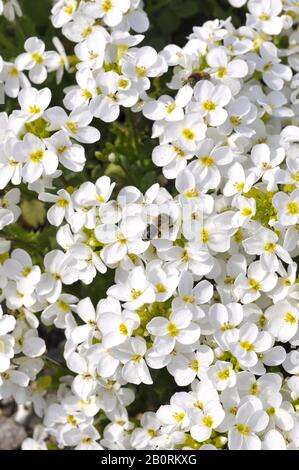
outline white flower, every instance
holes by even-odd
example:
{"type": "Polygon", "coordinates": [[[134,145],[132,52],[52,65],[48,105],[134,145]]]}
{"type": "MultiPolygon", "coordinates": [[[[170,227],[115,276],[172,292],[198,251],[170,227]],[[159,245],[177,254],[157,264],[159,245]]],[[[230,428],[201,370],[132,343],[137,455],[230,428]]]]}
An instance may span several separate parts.
{"type": "Polygon", "coordinates": [[[238,325],[242,322],[243,318],[243,308],[241,304],[235,303],[231,303],[226,305],[220,304],[215,304],[210,307],[209,312],[209,321],[212,326],[215,330],[214,335],[215,339],[224,350],[230,350],[230,344],[235,342],[239,339],[239,334],[238,325]]]}
{"type": "Polygon", "coordinates": [[[78,144],[72,142],[69,136],[63,131],[58,131],[52,135],[49,139],[45,139],[46,145],[49,150],[57,155],[60,163],[66,168],[72,171],[76,172],[80,172],[83,170],[86,160],[84,147],[78,144]]]}
{"type": "Polygon", "coordinates": [[[267,315],[269,315],[269,319],[267,327],[271,334],[279,341],[284,343],[290,341],[294,337],[297,332],[298,328],[298,321],[299,313],[296,307],[290,304],[288,301],[282,300],[267,309],[267,315]]]}
{"type": "Polygon", "coordinates": [[[107,294],[112,296],[117,299],[125,302],[124,307],[128,309],[136,310],[146,303],[151,303],[155,301],[155,293],[152,285],[147,281],[143,268],[141,267],[135,267],[128,275],[124,272],[123,280],[108,289],[107,294]]]}
{"type": "MultiPolygon", "coordinates": [[[[18,0],[7,0],[4,2],[3,9],[3,15],[10,21],[14,21],[16,17],[16,16],[21,17],[22,15],[22,11],[18,0]]],[[[2,2],[2,0],[1,0],[1,4],[2,2]]]]}
{"type": "Polygon", "coordinates": [[[78,280],[78,272],[72,267],[71,269],[71,261],[69,257],[60,250],[54,250],[45,255],[44,261],[46,273],[42,275],[41,280],[37,287],[38,294],[46,298],[51,303],[55,302],[60,296],[62,288],[62,282],[65,284],[72,284],[78,280]]]}
{"type": "Polygon", "coordinates": [[[223,409],[219,402],[211,401],[205,404],[203,411],[200,409],[194,409],[190,411],[190,416],[192,423],[197,423],[193,425],[191,427],[190,433],[193,439],[194,439],[198,442],[203,442],[210,438],[213,429],[221,424],[225,414],[223,409]]]}
{"type": "Polygon", "coordinates": [[[2,230],[5,226],[10,224],[16,222],[20,215],[21,211],[18,205],[20,201],[20,191],[18,188],[14,188],[4,194],[0,199],[0,229],[2,230]]]}
{"type": "Polygon", "coordinates": [[[107,41],[106,36],[103,32],[103,30],[99,31],[96,31],[89,35],[86,40],[83,41],[76,45],[74,50],[77,57],[82,61],[82,65],[91,69],[98,69],[102,67],[104,60],[104,54],[106,46],[107,41]]]}
{"type": "Polygon", "coordinates": [[[166,63],[164,58],[160,55],[159,56],[153,47],[146,46],[131,51],[130,57],[126,59],[122,68],[123,74],[129,78],[136,79],[138,89],[143,91],[144,90],[148,90],[150,87],[150,81],[148,77],[154,77],[162,75],[167,69],[166,63]]]}
{"type": "Polygon", "coordinates": [[[178,287],[178,295],[173,300],[172,305],[173,309],[182,309],[182,308],[190,310],[193,316],[193,319],[197,319],[201,318],[205,315],[200,306],[198,305],[204,304],[210,301],[213,295],[213,285],[209,282],[205,280],[198,282],[193,288],[194,281],[193,276],[190,272],[186,271],[182,273],[178,287]]]}
{"type": "Polygon", "coordinates": [[[128,216],[125,220],[120,223],[119,227],[115,225],[99,225],[95,230],[95,235],[98,241],[99,241],[105,245],[102,252],[102,257],[105,263],[109,265],[114,265],[123,259],[128,254],[139,254],[145,252],[150,243],[142,240],[142,236],[146,226],[140,217],[128,216]]]}
{"type": "Polygon", "coordinates": [[[278,57],[278,51],[275,45],[269,42],[263,42],[259,50],[260,56],[256,55],[252,56],[256,66],[256,70],[262,73],[263,79],[267,86],[273,90],[280,91],[283,87],[285,81],[290,81],[292,78],[292,72],[291,68],[287,66],[280,63],[280,59],[278,57]]]}
{"type": "Polygon", "coordinates": [[[191,112],[199,112],[202,116],[206,118],[207,122],[210,126],[219,126],[224,123],[227,117],[227,111],[223,108],[231,101],[231,93],[230,88],[224,85],[214,85],[210,82],[205,80],[196,84],[194,88],[194,95],[196,102],[194,103],[190,103],[189,107],[191,112]]]}
{"type": "Polygon", "coordinates": [[[228,0],[231,5],[236,8],[240,8],[248,1],[246,0],[228,0]]]}
{"type": "Polygon", "coordinates": [[[160,354],[167,354],[171,353],[175,346],[176,342],[183,344],[191,344],[198,340],[200,336],[200,328],[197,324],[192,322],[192,315],[190,311],[186,310],[177,310],[170,314],[169,320],[162,317],[156,317],[148,323],[147,328],[150,334],[154,336],[155,338],[153,346],[160,354]]]}
{"type": "Polygon", "coordinates": [[[53,324],[58,328],[66,328],[66,321],[67,315],[71,315],[75,305],[78,301],[77,297],[67,294],[62,294],[57,300],[57,301],[51,304],[43,310],[41,317],[42,322],[47,326],[53,324]]]}
{"type": "Polygon", "coordinates": [[[15,353],[17,354],[21,352],[27,356],[33,358],[38,357],[45,353],[46,349],[46,345],[43,339],[38,337],[38,331],[34,329],[29,329],[25,328],[18,322],[12,334],[15,339],[15,346],[14,344],[15,353]]]}
{"type": "Polygon", "coordinates": [[[125,310],[121,312],[102,313],[98,320],[98,325],[103,337],[102,343],[105,348],[110,348],[124,343],[132,334],[135,329],[139,327],[140,321],[139,317],[136,313],[129,311],[125,310]]]}
{"type": "Polygon", "coordinates": [[[229,388],[233,387],[236,383],[236,375],[234,371],[231,363],[222,361],[216,361],[215,365],[209,368],[207,374],[208,377],[216,388],[221,391],[225,390],[227,387],[229,388]]]}
{"type": "Polygon", "coordinates": [[[77,0],[58,0],[54,5],[51,12],[52,14],[52,20],[53,24],[56,28],[60,28],[61,27],[72,19],[76,12],[77,4],[77,0]]]}
{"type": "Polygon", "coordinates": [[[1,171],[0,180],[0,188],[3,189],[7,186],[10,181],[14,184],[18,186],[21,182],[22,174],[22,162],[14,156],[14,147],[17,141],[15,138],[12,137],[7,139],[5,143],[0,144],[0,167],[1,171]]]}
{"type": "Polygon", "coordinates": [[[19,95],[20,89],[30,87],[30,83],[28,79],[24,73],[17,67],[16,63],[10,62],[4,62],[3,69],[0,73],[0,79],[4,84],[4,90],[6,95],[12,98],[16,98],[19,95]]]}
{"type": "Polygon", "coordinates": [[[83,106],[79,107],[72,111],[68,117],[66,113],[61,107],[57,107],[51,108],[47,111],[46,118],[50,123],[50,130],[62,130],[70,137],[81,143],[94,143],[100,139],[100,132],[95,128],[89,125],[92,120],[92,116],[88,110],[83,106]]]}
{"type": "Polygon", "coordinates": [[[145,354],[147,349],[145,340],[139,337],[129,339],[122,345],[117,348],[114,353],[115,357],[119,359],[124,365],[122,371],[122,375],[124,379],[130,383],[138,384],[143,383],[149,385],[153,383],[148,368],[144,359],[145,354]]]}
{"type": "Polygon", "coordinates": [[[2,306],[0,309],[0,372],[3,372],[9,368],[10,364],[10,360],[14,355],[14,338],[7,334],[13,331],[15,327],[16,323],[15,318],[11,315],[7,315],[3,314],[2,306]]]}
{"type": "Polygon", "coordinates": [[[89,297],[78,302],[76,306],[75,310],[77,314],[85,324],[75,327],[71,332],[71,339],[74,344],[79,344],[85,342],[86,340],[91,341],[94,332],[97,327],[97,317],[96,312],[89,297]]]}
{"type": "Polygon", "coordinates": [[[47,214],[48,221],[55,226],[60,226],[64,218],[69,219],[73,213],[73,210],[71,198],[68,192],[62,189],[58,191],[57,196],[49,193],[43,193],[39,195],[39,199],[43,201],[48,202],[55,203],[49,210],[47,214]]]}
{"type": "Polygon", "coordinates": [[[260,257],[261,266],[266,270],[273,272],[278,270],[279,264],[278,257],[282,259],[286,263],[290,264],[292,260],[287,251],[278,244],[278,237],[273,231],[268,229],[264,227],[260,227],[253,236],[246,239],[242,242],[245,249],[246,253],[253,255],[259,255],[260,257]]]}
{"type": "Polygon", "coordinates": [[[245,61],[240,59],[234,59],[229,62],[228,52],[225,47],[217,47],[208,52],[206,57],[206,61],[211,68],[211,73],[214,78],[220,81],[225,81],[236,78],[245,78],[248,72],[248,67],[245,61]]]}
{"type": "Polygon", "coordinates": [[[244,403],[239,409],[236,416],[236,423],[232,429],[228,432],[228,445],[230,450],[259,450],[261,447],[261,441],[257,434],[266,429],[269,419],[267,413],[263,411],[261,401],[256,399],[244,403]]]}
{"type": "Polygon", "coordinates": [[[56,155],[50,151],[46,149],[44,142],[32,134],[27,132],[22,142],[16,144],[14,148],[14,153],[23,162],[24,166],[22,170],[22,177],[25,182],[32,183],[38,180],[43,174],[48,175],[52,175],[57,170],[58,164],[58,159],[56,155]]]}
{"type": "Polygon", "coordinates": [[[248,0],[248,9],[250,13],[249,17],[247,22],[249,26],[256,28],[264,33],[271,35],[277,35],[281,32],[283,25],[283,19],[278,16],[282,10],[282,4],[281,0],[248,0]]]}
{"type": "Polygon", "coordinates": [[[240,163],[236,162],[229,168],[228,173],[228,179],[223,190],[224,195],[228,197],[238,193],[242,193],[246,194],[251,188],[255,181],[255,176],[253,172],[249,173],[245,171],[243,167],[240,163]]]}
{"type": "Polygon", "coordinates": [[[179,147],[182,146],[184,150],[188,153],[190,152],[194,153],[198,145],[199,141],[201,141],[205,138],[207,126],[201,120],[200,114],[193,113],[184,118],[182,121],[169,124],[165,131],[165,140],[168,142],[177,141],[179,147]]]}
{"type": "Polygon", "coordinates": [[[99,17],[103,19],[104,23],[109,26],[114,27],[118,25],[122,20],[124,12],[125,14],[129,10],[130,6],[130,0],[98,0],[96,6],[99,13],[99,17]]]}
{"type": "Polygon", "coordinates": [[[163,425],[166,425],[168,431],[172,432],[177,429],[183,429],[188,427],[190,422],[187,412],[190,405],[190,399],[187,393],[181,392],[182,393],[177,393],[172,396],[170,401],[170,405],[165,405],[160,407],[157,412],[157,417],[163,425]]]}
{"type": "Polygon", "coordinates": [[[186,386],[192,383],[196,377],[201,379],[205,378],[211,364],[212,364],[214,356],[212,349],[205,345],[203,345],[198,347],[194,353],[186,353],[177,351],[175,356],[167,366],[167,370],[174,376],[176,383],[180,386],[186,386]]]}
{"type": "Polygon", "coordinates": [[[162,120],[164,119],[169,122],[182,120],[184,117],[184,107],[189,103],[191,98],[193,94],[192,88],[187,85],[179,90],[175,99],[171,98],[170,96],[166,95],[161,96],[158,100],[154,101],[155,100],[146,102],[143,108],[143,113],[146,118],[153,120],[162,120]]]}
{"type": "Polygon", "coordinates": [[[47,62],[48,54],[45,50],[45,45],[42,40],[41,40],[36,37],[32,37],[27,39],[24,45],[26,52],[19,55],[16,60],[16,65],[19,70],[29,70],[29,77],[32,82],[36,84],[40,84],[44,82],[47,78],[47,62]]]}
{"type": "Polygon", "coordinates": [[[74,351],[69,357],[67,362],[69,369],[78,374],[75,378],[72,384],[72,389],[74,393],[84,401],[88,402],[91,395],[92,395],[94,388],[96,384],[95,372],[95,368],[93,364],[80,355],[74,351]]]}
{"type": "Polygon", "coordinates": [[[279,192],[274,195],[272,202],[274,206],[278,212],[278,219],[280,223],[284,226],[295,225],[299,220],[299,190],[295,190],[289,195],[283,192],[279,192]]]}
{"type": "Polygon", "coordinates": [[[231,345],[231,349],[233,354],[237,359],[242,367],[252,367],[257,363],[258,359],[257,354],[268,350],[273,344],[273,339],[271,334],[267,332],[259,332],[258,328],[255,324],[245,323],[241,327],[239,331],[239,338],[237,342],[231,345]]]}
{"type": "Polygon", "coordinates": [[[24,250],[20,249],[15,249],[11,254],[11,258],[4,263],[4,267],[7,273],[7,277],[12,280],[15,281],[19,290],[26,293],[31,294],[40,280],[41,274],[40,268],[37,266],[33,266],[31,258],[24,250]]]}
{"type": "Polygon", "coordinates": [[[31,87],[27,88],[23,88],[18,95],[18,100],[21,107],[21,111],[17,111],[16,115],[23,118],[28,122],[31,122],[36,120],[42,116],[45,110],[49,106],[51,99],[51,92],[49,88],[45,88],[40,90],[31,87]]]}
{"type": "Polygon", "coordinates": [[[242,302],[246,304],[254,301],[260,297],[260,292],[268,292],[275,287],[277,280],[277,275],[274,273],[270,273],[264,269],[260,261],[255,261],[249,265],[247,273],[247,277],[242,273],[239,274],[235,281],[235,286],[237,291],[240,295],[242,302]]]}
{"type": "Polygon", "coordinates": [[[228,117],[227,121],[223,124],[221,128],[226,135],[230,134],[233,130],[237,133],[243,136],[251,138],[255,133],[254,129],[250,125],[256,120],[257,114],[257,110],[256,106],[252,104],[246,96],[240,96],[230,103],[227,107],[228,117]]]}

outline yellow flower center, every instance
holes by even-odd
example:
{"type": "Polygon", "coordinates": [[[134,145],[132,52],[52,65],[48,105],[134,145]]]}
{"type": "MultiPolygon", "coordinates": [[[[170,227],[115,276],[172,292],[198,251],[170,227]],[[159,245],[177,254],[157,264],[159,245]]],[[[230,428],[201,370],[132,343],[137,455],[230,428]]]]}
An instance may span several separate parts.
{"type": "Polygon", "coordinates": [[[209,100],[205,100],[207,101],[204,101],[203,106],[204,109],[209,112],[217,110],[216,109],[216,104],[213,102],[209,100]]]}
{"type": "Polygon", "coordinates": [[[118,86],[121,88],[125,88],[127,87],[129,83],[128,80],[124,79],[120,79],[118,83],[118,86]]]}
{"type": "Polygon", "coordinates": [[[179,331],[176,325],[176,324],[170,322],[167,327],[168,333],[171,337],[176,337],[178,335],[179,331]]]}
{"type": "Polygon", "coordinates": [[[9,75],[13,77],[18,75],[18,70],[14,67],[13,67],[9,70],[8,74],[9,72],[9,75]]]}
{"type": "Polygon", "coordinates": [[[245,184],[244,182],[238,182],[240,183],[235,183],[234,186],[238,192],[239,192],[243,191],[245,184]]]}
{"type": "Polygon", "coordinates": [[[141,290],[137,290],[133,288],[131,290],[131,297],[134,301],[135,300],[141,296],[142,295],[142,291],[141,290]]]}
{"type": "Polygon", "coordinates": [[[254,350],[254,346],[250,343],[247,341],[242,341],[241,343],[240,341],[240,346],[247,352],[252,352],[254,350]]]}
{"type": "Polygon", "coordinates": [[[244,436],[248,436],[250,434],[251,430],[252,429],[248,426],[244,424],[238,424],[237,426],[237,430],[240,434],[244,436]]]}
{"type": "Polygon", "coordinates": [[[147,71],[146,67],[140,66],[136,66],[135,71],[138,77],[143,78],[146,76],[147,71]]]}
{"type": "Polygon", "coordinates": [[[61,300],[58,302],[58,306],[61,311],[65,313],[67,313],[69,311],[69,307],[67,303],[61,300]]]}
{"type": "Polygon", "coordinates": [[[41,112],[41,108],[35,105],[31,106],[29,108],[29,113],[32,114],[37,114],[41,112]]]}
{"type": "Polygon", "coordinates": [[[65,6],[63,10],[65,14],[66,14],[70,16],[72,15],[74,11],[74,7],[73,4],[69,3],[69,4],[65,6]]]}
{"type": "Polygon", "coordinates": [[[87,89],[86,89],[82,91],[82,95],[86,100],[90,100],[92,97],[92,93],[87,89]]]}
{"type": "Polygon", "coordinates": [[[193,371],[197,373],[199,370],[199,363],[197,359],[194,359],[190,364],[189,366],[193,371]]]}
{"type": "Polygon", "coordinates": [[[78,123],[73,121],[69,121],[67,124],[67,127],[71,133],[76,134],[78,133],[78,123]]]}
{"type": "Polygon", "coordinates": [[[38,64],[42,64],[44,61],[43,57],[38,53],[33,53],[32,56],[31,56],[34,61],[38,64]]]}
{"type": "Polygon", "coordinates": [[[291,174],[292,179],[297,182],[299,182],[299,173],[298,171],[296,172],[291,174]]]}
{"type": "Polygon", "coordinates": [[[112,9],[113,5],[113,4],[112,0],[104,0],[103,4],[102,5],[102,9],[106,14],[112,9]]]}
{"type": "Polygon", "coordinates": [[[195,302],[195,297],[191,295],[190,296],[186,295],[183,295],[182,298],[183,302],[190,303],[190,304],[194,304],[195,302]]]}
{"type": "Polygon", "coordinates": [[[272,242],[268,243],[264,246],[264,250],[269,253],[274,253],[276,251],[277,245],[274,243],[270,243],[272,242]]]}
{"type": "Polygon", "coordinates": [[[31,162],[36,163],[40,163],[43,159],[45,152],[42,150],[38,150],[30,154],[30,158],[31,162]]]}
{"type": "Polygon", "coordinates": [[[271,407],[267,409],[267,414],[270,416],[274,416],[276,413],[276,409],[273,407],[271,407]]]}
{"type": "Polygon", "coordinates": [[[287,312],[284,317],[284,322],[288,323],[292,325],[297,323],[297,319],[291,312],[287,312]]]}
{"type": "Polygon", "coordinates": [[[252,278],[249,280],[249,284],[251,288],[252,289],[256,291],[259,291],[261,289],[261,285],[260,284],[256,279],[252,278]]]}
{"type": "Polygon", "coordinates": [[[137,354],[132,356],[132,360],[134,363],[138,363],[142,360],[142,356],[137,354]]]}
{"type": "Polygon", "coordinates": [[[77,419],[72,415],[68,415],[67,418],[67,422],[72,426],[76,427],[78,424],[77,419]]]}
{"type": "Polygon", "coordinates": [[[201,164],[206,167],[210,167],[214,165],[215,161],[214,160],[211,156],[207,155],[201,158],[201,164]]]}
{"type": "Polygon", "coordinates": [[[128,334],[128,330],[125,324],[123,323],[122,322],[119,326],[119,329],[121,333],[123,336],[127,336],[128,334]]]}
{"type": "Polygon", "coordinates": [[[206,427],[211,428],[213,427],[214,421],[212,417],[208,415],[209,416],[205,416],[202,420],[202,422],[206,427]]]}
{"type": "Polygon", "coordinates": [[[189,141],[193,141],[195,138],[195,134],[191,129],[187,128],[182,131],[182,133],[183,137],[187,140],[189,141]]]}
{"type": "Polygon", "coordinates": [[[185,416],[185,413],[183,412],[178,412],[173,414],[173,419],[174,417],[175,421],[179,423],[182,422],[185,416]]]}
{"type": "Polygon", "coordinates": [[[263,14],[259,15],[258,19],[261,21],[269,21],[271,17],[270,16],[270,15],[266,13],[261,13],[263,14]]]}
{"type": "Polygon", "coordinates": [[[241,211],[241,215],[245,216],[243,217],[247,217],[251,215],[252,215],[253,212],[251,208],[245,207],[247,208],[245,208],[241,211]]]}
{"type": "Polygon", "coordinates": [[[68,200],[67,200],[63,198],[61,200],[60,198],[57,202],[57,204],[60,208],[64,208],[68,206],[69,204],[68,200]]]}
{"type": "Polygon", "coordinates": [[[225,322],[220,329],[221,332],[223,332],[231,330],[235,328],[236,327],[232,324],[228,322],[225,322]]]}
{"type": "Polygon", "coordinates": [[[92,33],[93,29],[91,26],[87,26],[89,27],[85,28],[81,34],[81,35],[84,39],[86,38],[92,33]]]}
{"type": "Polygon", "coordinates": [[[230,118],[230,122],[231,122],[233,126],[238,126],[240,125],[242,121],[240,117],[238,116],[231,116],[230,118]]]}
{"type": "Polygon", "coordinates": [[[296,202],[291,202],[287,204],[287,209],[289,214],[294,215],[295,215],[299,214],[299,204],[296,202]]]}
{"type": "Polygon", "coordinates": [[[29,275],[32,271],[32,267],[28,266],[26,268],[25,266],[23,270],[22,271],[22,276],[24,277],[28,277],[29,275]]]}
{"type": "Polygon", "coordinates": [[[192,189],[191,189],[185,192],[185,196],[188,198],[192,198],[197,197],[199,196],[199,192],[194,188],[192,189]]]}
{"type": "Polygon", "coordinates": [[[170,114],[176,109],[176,105],[175,103],[171,103],[171,104],[166,105],[166,110],[168,114],[170,114]]]}
{"type": "Polygon", "coordinates": [[[221,370],[218,374],[218,378],[221,380],[227,380],[230,376],[230,369],[226,368],[228,369],[225,369],[221,370]]]}
{"type": "Polygon", "coordinates": [[[221,79],[222,79],[226,76],[227,72],[227,68],[225,67],[220,67],[217,72],[217,77],[221,79]]]}
{"type": "Polygon", "coordinates": [[[202,240],[203,243],[207,243],[209,240],[209,234],[208,230],[204,228],[202,231],[202,232],[201,236],[202,240]]]}
{"type": "Polygon", "coordinates": [[[166,286],[160,283],[159,283],[154,287],[156,287],[157,293],[163,293],[167,292],[167,288],[165,287],[166,286]]]}

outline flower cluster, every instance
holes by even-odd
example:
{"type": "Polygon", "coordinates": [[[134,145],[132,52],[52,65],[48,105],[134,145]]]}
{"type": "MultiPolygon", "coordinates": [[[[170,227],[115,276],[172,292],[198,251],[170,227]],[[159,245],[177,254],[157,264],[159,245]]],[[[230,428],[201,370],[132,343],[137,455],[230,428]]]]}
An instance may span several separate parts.
{"type": "MultiPolygon", "coordinates": [[[[1,62],[0,78],[7,96],[19,100],[12,113],[0,113],[0,282],[2,306],[0,313],[0,399],[12,396],[18,404],[30,404],[44,423],[31,439],[24,440],[23,449],[47,449],[47,444],[78,449],[229,449],[233,450],[298,449],[299,361],[298,351],[299,290],[297,259],[299,255],[299,118],[297,89],[299,81],[298,1],[248,0],[246,25],[236,29],[230,19],[209,21],[193,30],[184,48],[171,44],[158,53],[150,46],[138,47],[149,24],[141,0],[55,0],[50,20],[74,46],[73,55],[67,54],[61,41],[54,37],[55,51],[49,51],[37,36],[25,40],[24,51],[12,62],[1,62]],[[55,183],[67,170],[80,174],[86,165],[85,147],[100,141],[97,118],[107,123],[117,120],[124,106],[154,122],[152,138],[157,140],[151,159],[167,179],[174,181],[175,192],[154,183],[144,194],[134,186],[123,187],[115,197],[115,183],[107,176],[61,188],[55,183]],[[56,248],[50,247],[39,266],[23,248],[12,245],[10,226],[19,220],[22,191],[31,191],[48,206],[47,220],[56,230],[56,248]],[[172,385],[167,403],[161,403],[157,410],[131,415],[127,409],[137,398],[138,386],[154,387],[159,373],[167,375],[172,385]],[[79,298],[67,289],[78,281],[88,285],[100,280],[106,272],[114,270],[114,282],[95,306],[89,297],[79,298]],[[58,361],[55,382],[47,372],[51,359],[46,350],[47,331],[56,330],[64,337],[62,364],[58,361]],[[65,72],[75,73],[75,84],[64,90],[63,106],[51,106],[52,90],[41,86],[52,72],[60,83],[65,72]],[[163,75],[170,70],[169,93],[154,99],[150,93],[151,79],[163,75]]],[[[19,12],[16,1],[7,1],[6,6],[19,12]]],[[[228,0],[235,7],[243,7],[246,1],[228,0]]]]}

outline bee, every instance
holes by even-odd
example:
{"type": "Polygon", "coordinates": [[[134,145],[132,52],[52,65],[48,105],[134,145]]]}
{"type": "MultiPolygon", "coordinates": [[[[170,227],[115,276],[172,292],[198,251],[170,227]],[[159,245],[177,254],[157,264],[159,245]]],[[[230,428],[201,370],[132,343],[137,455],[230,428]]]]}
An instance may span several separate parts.
{"type": "Polygon", "coordinates": [[[211,78],[210,74],[208,72],[204,72],[195,72],[190,75],[186,81],[185,85],[186,84],[188,84],[193,88],[196,84],[196,83],[202,80],[207,80],[211,78]]]}

